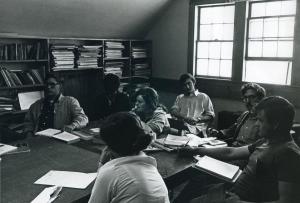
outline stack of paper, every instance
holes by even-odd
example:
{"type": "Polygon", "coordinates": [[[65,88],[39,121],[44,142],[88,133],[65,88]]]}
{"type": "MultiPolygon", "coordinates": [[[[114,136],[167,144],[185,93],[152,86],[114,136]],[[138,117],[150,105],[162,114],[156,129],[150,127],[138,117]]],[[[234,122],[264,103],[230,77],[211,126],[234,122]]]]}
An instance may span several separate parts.
{"type": "Polygon", "coordinates": [[[186,146],[190,140],[191,139],[185,136],[179,136],[171,135],[169,134],[164,140],[164,145],[169,146],[174,146],[178,147],[182,146],[186,146]]]}
{"type": "Polygon", "coordinates": [[[200,158],[198,162],[194,165],[195,168],[210,174],[214,176],[230,182],[235,182],[241,173],[242,171],[238,168],[240,167],[221,161],[207,156],[203,156],[205,157],[200,158]]]}

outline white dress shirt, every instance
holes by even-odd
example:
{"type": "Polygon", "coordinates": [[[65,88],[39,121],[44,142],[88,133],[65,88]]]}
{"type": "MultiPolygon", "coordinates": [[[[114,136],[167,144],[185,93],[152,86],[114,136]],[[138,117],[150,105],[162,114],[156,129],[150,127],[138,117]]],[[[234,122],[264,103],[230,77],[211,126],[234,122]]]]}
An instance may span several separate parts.
{"type": "Polygon", "coordinates": [[[164,182],[156,167],[156,161],[153,157],[147,156],[142,151],[139,155],[117,158],[108,162],[99,168],[96,180],[92,192],[89,203],[161,203],[169,203],[168,191],[164,182]]]}

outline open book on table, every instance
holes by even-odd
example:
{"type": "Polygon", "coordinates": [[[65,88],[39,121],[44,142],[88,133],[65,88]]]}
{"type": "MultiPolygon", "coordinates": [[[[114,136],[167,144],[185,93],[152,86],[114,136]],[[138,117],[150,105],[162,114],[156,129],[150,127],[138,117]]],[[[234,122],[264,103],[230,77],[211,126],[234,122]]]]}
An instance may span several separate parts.
{"type": "Polygon", "coordinates": [[[186,146],[190,140],[190,138],[185,136],[180,136],[172,135],[168,134],[166,138],[164,139],[163,144],[166,146],[177,147],[186,146]]]}
{"type": "Polygon", "coordinates": [[[205,172],[214,176],[222,179],[229,182],[235,182],[241,173],[242,172],[239,168],[239,167],[222,161],[212,158],[208,156],[204,156],[196,159],[199,161],[194,165],[195,168],[205,172]]]}
{"type": "Polygon", "coordinates": [[[71,133],[64,131],[49,128],[45,130],[37,132],[34,134],[43,136],[52,137],[61,140],[68,143],[69,144],[74,143],[80,140],[80,137],[71,133]]]}

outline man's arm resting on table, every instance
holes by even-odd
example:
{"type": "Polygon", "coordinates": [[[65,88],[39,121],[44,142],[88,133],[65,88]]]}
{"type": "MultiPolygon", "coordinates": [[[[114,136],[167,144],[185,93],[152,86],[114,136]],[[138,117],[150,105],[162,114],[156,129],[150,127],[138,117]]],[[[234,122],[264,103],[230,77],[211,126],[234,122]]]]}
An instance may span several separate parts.
{"type": "Polygon", "coordinates": [[[179,151],[181,154],[192,155],[199,155],[203,156],[205,155],[218,159],[227,161],[228,160],[232,160],[245,159],[249,157],[250,153],[248,149],[248,146],[244,146],[242,147],[236,147],[238,148],[233,147],[229,147],[211,148],[198,147],[196,148],[186,147],[179,150],[179,151]]]}

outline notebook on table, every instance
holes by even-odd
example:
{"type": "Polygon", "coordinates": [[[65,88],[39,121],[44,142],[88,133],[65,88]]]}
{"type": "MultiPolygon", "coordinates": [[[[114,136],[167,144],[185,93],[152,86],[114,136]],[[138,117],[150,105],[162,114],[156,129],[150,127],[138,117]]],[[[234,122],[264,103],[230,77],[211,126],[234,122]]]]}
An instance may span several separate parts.
{"type": "Polygon", "coordinates": [[[55,129],[50,128],[42,131],[40,131],[35,133],[35,135],[37,135],[51,137],[61,140],[70,144],[74,143],[80,140],[80,137],[71,133],[68,132],[55,129]]]}
{"type": "Polygon", "coordinates": [[[239,167],[222,161],[212,158],[208,156],[203,156],[203,157],[196,159],[199,161],[193,167],[209,174],[222,179],[226,181],[234,183],[242,172],[239,168],[239,167]]]}

